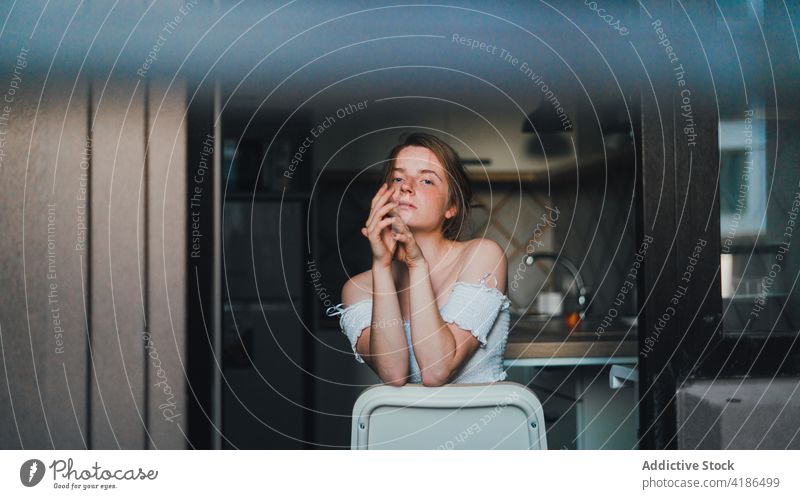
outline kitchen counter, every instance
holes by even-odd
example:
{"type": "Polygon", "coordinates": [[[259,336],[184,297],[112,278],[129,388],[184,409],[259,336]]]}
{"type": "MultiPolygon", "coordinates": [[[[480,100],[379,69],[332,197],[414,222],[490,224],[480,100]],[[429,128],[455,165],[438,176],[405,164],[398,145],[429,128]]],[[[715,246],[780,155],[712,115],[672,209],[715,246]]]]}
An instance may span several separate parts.
{"type": "Polygon", "coordinates": [[[598,320],[586,319],[571,332],[559,317],[551,320],[512,317],[508,341],[505,353],[506,365],[542,366],[549,365],[578,365],[616,363],[636,363],[638,354],[637,326],[626,326],[622,324],[612,324],[611,329],[596,333],[599,324],[598,320]]]}

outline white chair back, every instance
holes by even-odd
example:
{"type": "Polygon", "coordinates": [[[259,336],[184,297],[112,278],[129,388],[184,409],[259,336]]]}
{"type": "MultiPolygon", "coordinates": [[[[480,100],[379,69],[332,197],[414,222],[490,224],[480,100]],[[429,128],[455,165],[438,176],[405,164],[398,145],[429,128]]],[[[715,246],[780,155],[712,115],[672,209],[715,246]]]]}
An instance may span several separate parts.
{"type": "Polygon", "coordinates": [[[368,388],[358,397],[353,410],[351,449],[547,449],[543,411],[540,401],[530,389],[518,383],[506,381],[480,384],[451,384],[438,387],[429,387],[417,384],[408,384],[401,387],[379,385],[368,388]]]}

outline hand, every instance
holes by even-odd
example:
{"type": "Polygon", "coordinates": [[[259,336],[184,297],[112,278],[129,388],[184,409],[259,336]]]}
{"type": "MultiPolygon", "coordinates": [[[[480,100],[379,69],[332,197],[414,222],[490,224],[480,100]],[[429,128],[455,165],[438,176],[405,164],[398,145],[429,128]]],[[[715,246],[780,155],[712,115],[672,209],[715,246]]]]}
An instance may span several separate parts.
{"type": "Polygon", "coordinates": [[[415,240],[413,234],[400,215],[393,209],[395,223],[392,224],[393,231],[392,236],[399,244],[396,251],[395,258],[400,261],[406,264],[409,269],[422,266],[426,261],[422,252],[415,240]]]}
{"type": "Polygon", "coordinates": [[[391,225],[399,216],[386,216],[399,204],[392,200],[396,190],[384,183],[372,199],[370,214],[361,232],[369,241],[373,255],[373,264],[385,267],[391,266],[392,258],[397,246],[398,242],[392,235],[391,225]]]}

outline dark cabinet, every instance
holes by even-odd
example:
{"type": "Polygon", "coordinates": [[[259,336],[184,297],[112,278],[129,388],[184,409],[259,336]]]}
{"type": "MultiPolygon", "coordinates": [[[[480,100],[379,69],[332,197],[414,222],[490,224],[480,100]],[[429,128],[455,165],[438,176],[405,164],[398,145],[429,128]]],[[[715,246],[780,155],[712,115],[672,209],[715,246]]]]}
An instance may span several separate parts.
{"type": "Polygon", "coordinates": [[[303,281],[302,241],[304,232],[303,203],[298,201],[285,202],[268,200],[235,199],[225,201],[223,216],[224,247],[223,293],[232,300],[251,301],[297,300],[301,296],[303,281]]]}
{"type": "Polygon", "coordinates": [[[303,379],[303,330],[302,321],[291,308],[283,305],[248,303],[226,307],[223,332],[223,401],[224,447],[244,449],[300,449],[304,440],[303,379]]]}
{"type": "Polygon", "coordinates": [[[306,229],[307,185],[302,176],[294,180],[289,197],[282,196],[280,178],[294,140],[291,127],[278,131],[269,119],[260,119],[248,126],[238,116],[227,116],[224,122],[223,159],[227,189],[218,209],[222,210],[222,289],[223,305],[221,366],[222,444],[223,448],[256,449],[300,449],[310,439],[307,407],[312,384],[306,374],[310,358],[305,348],[309,309],[306,297],[303,261],[306,229]]]}
{"type": "Polygon", "coordinates": [[[223,293],[224,299],[222,365],[223,446],[228,448],[283,449],[301,448],[304,436],[304,401],[308,396],[308,384],[304,374],[306,362],[303,354],[306,308],[303,303],[303,270],[302,263],[304,201],[258,200],[235,198],[225,202],[223,217],[223,293]]]}

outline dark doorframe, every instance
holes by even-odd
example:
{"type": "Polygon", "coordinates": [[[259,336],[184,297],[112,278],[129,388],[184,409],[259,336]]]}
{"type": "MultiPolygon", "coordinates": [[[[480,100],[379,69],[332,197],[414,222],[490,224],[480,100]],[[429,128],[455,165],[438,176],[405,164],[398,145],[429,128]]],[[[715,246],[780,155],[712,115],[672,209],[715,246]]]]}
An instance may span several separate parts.
{"type": "Polygon", "coordinates": [[[637,190],[639,215],[637,232],[639,241],[653,237],[638,281],[639,323],[640,449],[675,449],[677,444],[676,391],[695,366],[702,351],[707,348],[721,318],[721,300],[719,276],[719,201],[717,193],[719,163],[718,122],[713,78],[698,43],[707,44],[706,33],[695,31],[695,26],[708,26],[715,13],[713,2],[693,2],[690,23],[681,6],[669,0],[649,4],[647,13],[642,12],[640,55],[645,75],[640,85],[642,150],[637,190]],[[668,40],[671,51],[661,42],[668,40]]]}
{"type": "MultiPolygon", "coordinates": [[[[737,335],[723,334],[723,306],[720,281],[720,208],[719,93],[745,83],[726,81],[721,65],[705,49],[731,43],[715,2],[708,0],[683,2],[665,0],[651,3],[641,14],[641,45],[637,47],[646,75],[640,83],[641,109],[641,151],[637,190],[639,214],[637,232],[640,241],[649,236],[654,238],[638,280],[639,316],[640,449],[677,449],[676,391],[687,381],[703,378],[797,376],[800,372],[800,349],[795,332],[737,335]],[[669,42],[671,53],[662,42],[662,33],[669,42]],[[676,55],[677,63],[668,58],[676,55]]],[[[797,107],[790,76],[791,65],[783,62],[797,59],[794,47],[779,40],[781,23],[786,23],[786,12],[780,5],[765,5],[760,17],[760,37],[772,56],[768,70],[761,70],[767,62],[751,61],[749,88],[752,99],[761,87],[782,113],[797,107]]]]}

